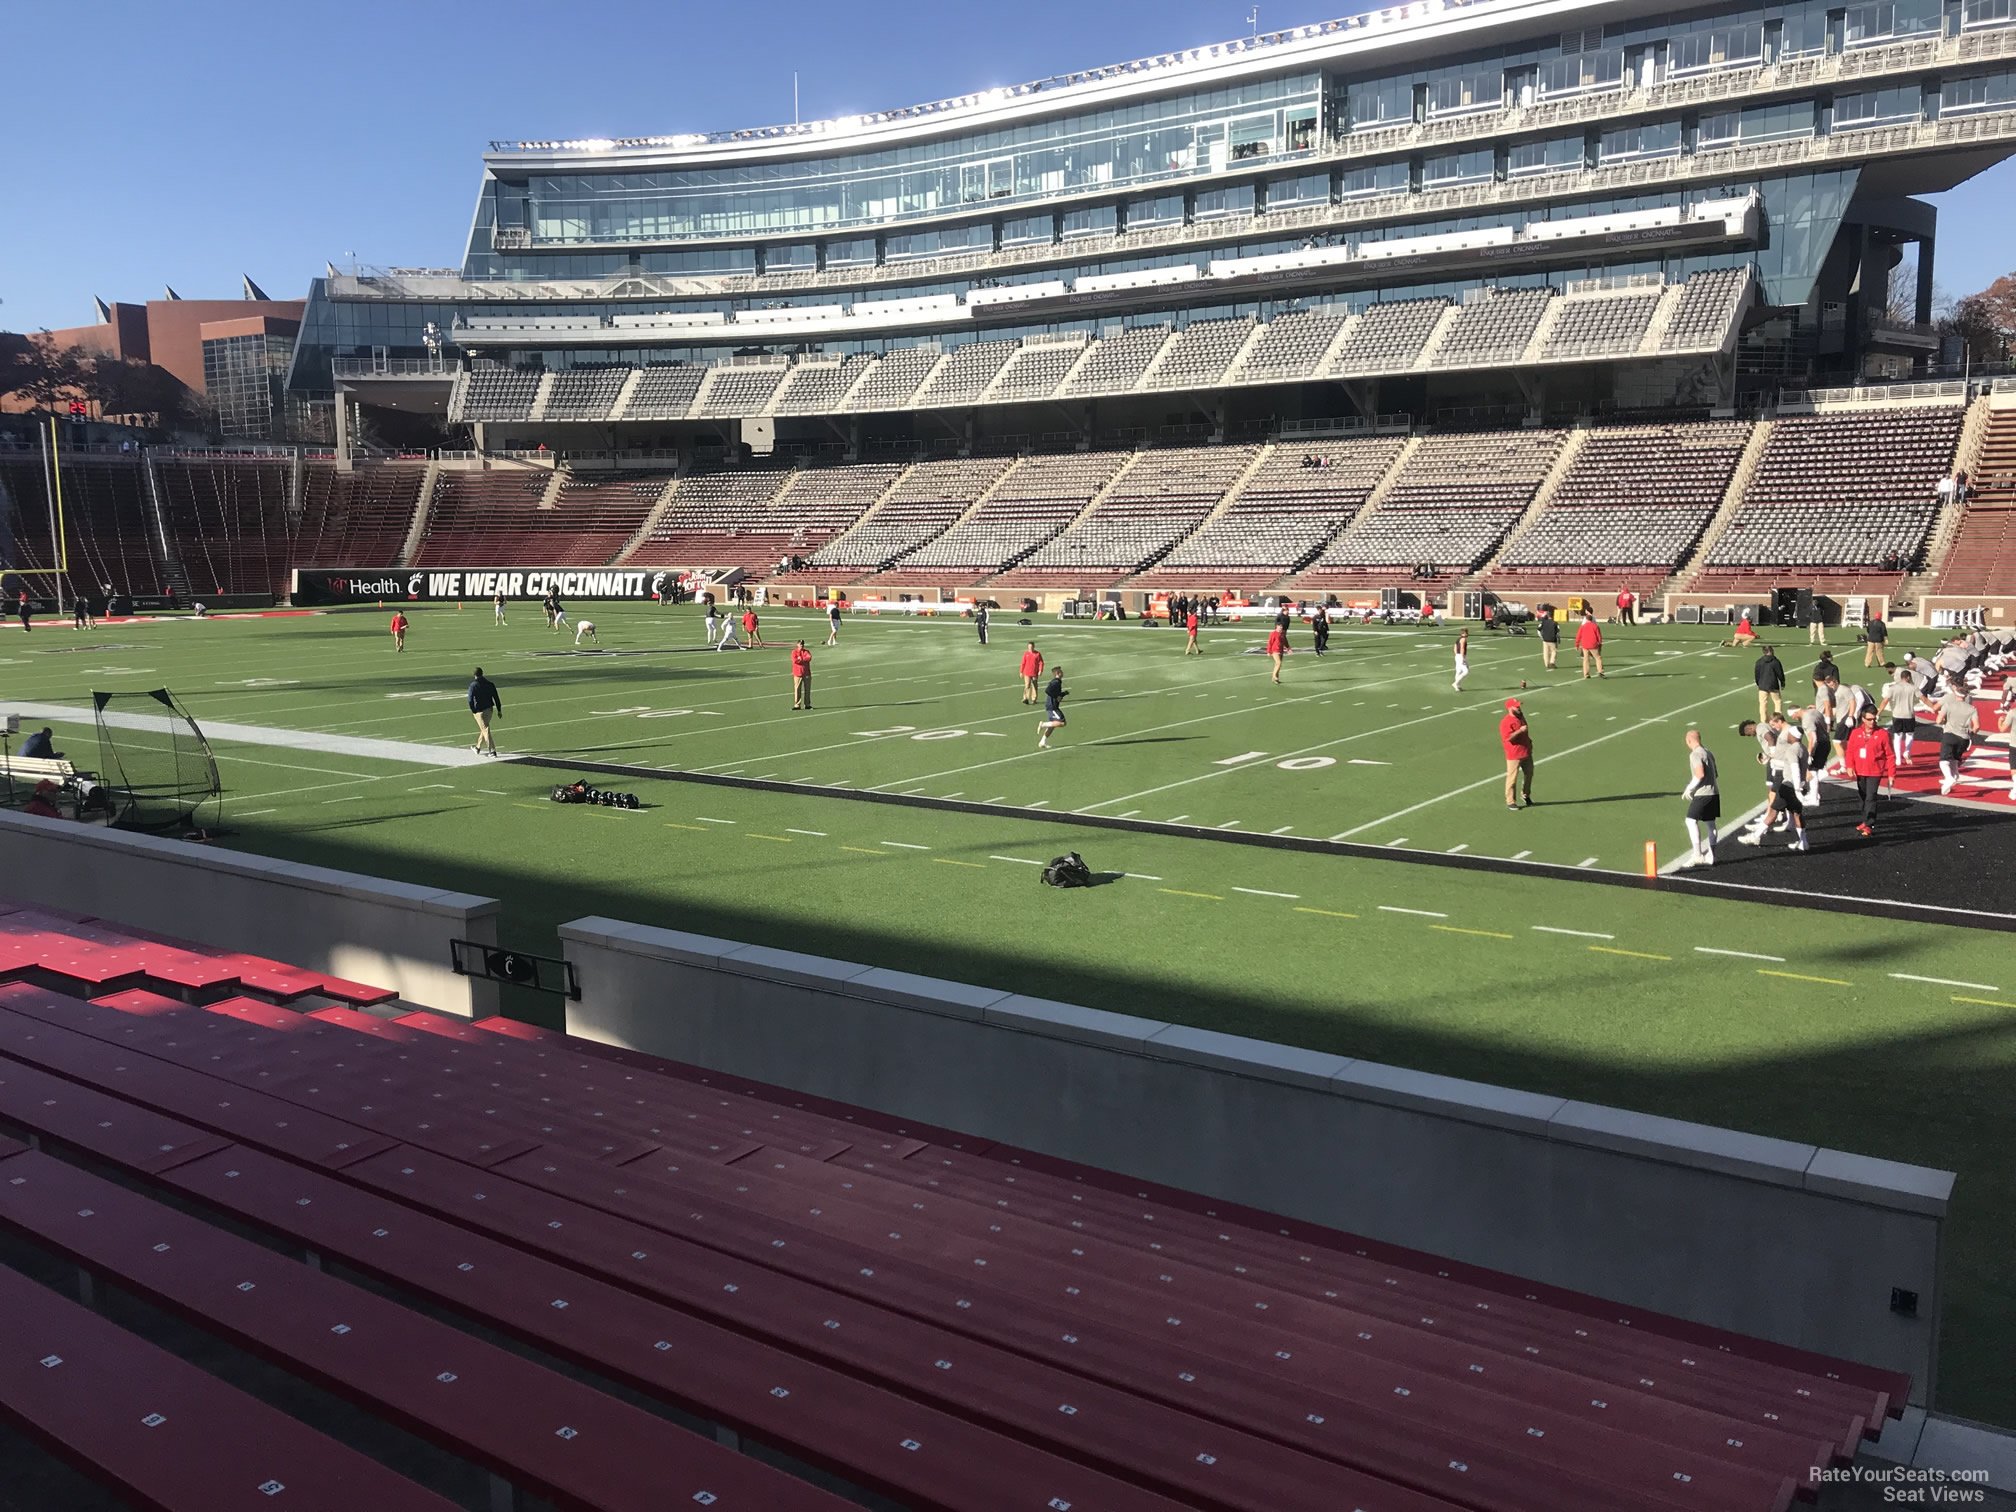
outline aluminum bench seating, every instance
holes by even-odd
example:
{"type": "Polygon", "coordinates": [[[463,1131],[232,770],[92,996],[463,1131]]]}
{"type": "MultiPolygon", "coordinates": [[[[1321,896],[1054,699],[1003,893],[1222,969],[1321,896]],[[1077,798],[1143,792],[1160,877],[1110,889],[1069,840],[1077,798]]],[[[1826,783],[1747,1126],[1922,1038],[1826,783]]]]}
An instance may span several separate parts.
{"type": "MultiPolygon", "coordinates": [[[[0,1162],[0,1227],[358,1406],[527,1491],[564,1506],[645,1512],[687,1503],[753,1512],[836,1512],[847,1503],[635,1406],[383,1297],[61,1161],[32,1151],[0,1162]]],[[[205,1158],[229,1166],[237,1151],[205,1158]]]]}
{"type": "MultiPolygon", "coordinates": [[[[151,1512],[269,1512],[276,1507],[319,1510],[369,1506],[375,1512],[454,1512],[456,1504],[132,1333],[17,1271],[0,1265],[0,1403],[0,1419],[151,1512]]],[[[0,1157],[0,1183],[8,1180],[9,1167],[34,1156],[0,1157]]]]}

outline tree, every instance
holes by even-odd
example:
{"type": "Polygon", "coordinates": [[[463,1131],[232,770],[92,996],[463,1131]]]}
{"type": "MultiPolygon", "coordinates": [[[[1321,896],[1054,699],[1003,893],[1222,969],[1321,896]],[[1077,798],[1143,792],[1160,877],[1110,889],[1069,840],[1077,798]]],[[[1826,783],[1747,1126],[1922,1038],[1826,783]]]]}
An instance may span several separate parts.
{"type": "Polygon", "coordinates": [[[1983,295],[1977,294],[1959,300],[1939,325],[1942,335],[1956,340],[1968,360],[1974,364],[1998,363],[2006,359],[2010,336],[1999,326],[1994,310],[1983,295]]]}
{"type": "Polygon", "coordinates": [[[0,394],[18,394],[37,406],[52,408],[71,399],[85,396],[84,389],[92,363],[88,356],[72,348],[59,347],[47,333],[24,335],[0,332],[0,394]]]}
{"type": "Polygon", "coordinates": [[[1890,271],[1883,310],[1886,323],[1895,326],[1913,325],[1917,319],[1917,296],[1918,264],[1916,258],[1907,255],[1890,271]]]}
{"type": "Polygon", "coordinates": [[[2016,342],[2016,273],[2008,273],[1998,278],[1976,297],[1981,301],[1985,313],[2002,335],[2006,343],[2016,342]]]}

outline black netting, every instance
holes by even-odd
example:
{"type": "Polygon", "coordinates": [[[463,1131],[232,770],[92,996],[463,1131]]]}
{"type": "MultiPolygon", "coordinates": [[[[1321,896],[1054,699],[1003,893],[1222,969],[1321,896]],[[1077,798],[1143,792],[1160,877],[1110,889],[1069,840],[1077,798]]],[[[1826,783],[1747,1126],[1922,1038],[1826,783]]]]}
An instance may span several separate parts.
{"type": "Polygon", "coordinates": [[[119,825],[136,829],[170,831],[214,824],[221,804],[221,785],[215,759],[198,725],[165,688],[146,692],[93,694],[100,745],[100,778],[115,794],[119,825]]]}

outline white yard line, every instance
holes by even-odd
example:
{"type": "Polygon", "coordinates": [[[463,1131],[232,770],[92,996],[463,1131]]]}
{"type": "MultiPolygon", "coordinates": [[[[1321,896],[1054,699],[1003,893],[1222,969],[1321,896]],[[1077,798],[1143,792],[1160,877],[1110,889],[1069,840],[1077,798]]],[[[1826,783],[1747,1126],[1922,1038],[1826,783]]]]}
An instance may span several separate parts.
{"type": "Polygon", "coordinates": [[[1608,941],[1614,940],[1614,934],[1601,932],[1579,930],[1553,926],[1535,925],[1529,927],[1535,931],[1580,938],[1598,939],[1608,941]]]}
{"type": "MultiPolygon", "coordinates": [[[[333,736],[266,726],[199,722],[207,739],[438,767],[474,766],[486,759],[467,749],[452,749],[410,742],[333,736]]],[[[168,734],[183,727],[180,722],[166,716],[112,712],[105,714],[74,706],[10,701],[0,705],[0,712],[15,712],[28,717],[88,724],[101,720],[114,728],[168,734]]]]}
{"type": "Polygon", "coordinates": [[[787,833],[805,836],[827,838],[827,832],[814,831],[787,827],[787,833]]]}
{"type": "Polygon", "coordinates": [[[1998,992],[2002,990],[1996,985],[1937,978],[1906,973],[1890,972],[1889,976],[1894,979],[1981,991],[1998,992]]]}
{"type": "Polygon", "coordinates": [[[991,855],[989,859],[1002,862],[1042,866],[1046,864],[1044,861],[996,855],[991,855]]]}
{"type": "Polygon", "coordinates": [[[931,846],[890,840],[883,840],[877,843],[887,846],[916,850],[929,850],[931,846]]]}
{"type": "Polygon", "coordinates": [[[731,825],[739,822],[730,819],[712,818],[704,816],[694,816],[696,822],[712,824],[731,825]]]}
{"type": "Polygon", "coordinates": [[[1390,912],[1407,915],[1446,919],[1448,914],[1441,912],[1386,905],[1378,905],[1379,911],[1390,912]]]}
{"type": "Polygon", "coordinates": [[[1300,895],[1235,886],[1230,889],[1235,892],[1257,896],[1280,899],[1299,900],[1300,895]]]}
{"type": "Polygon", "coordinates": [[[1718,956],[1783,964],[1786,958],[1773,955],[1712,947],[1703,947],[1697,946],[1693,948],[1696,953],[1718,956]]]}

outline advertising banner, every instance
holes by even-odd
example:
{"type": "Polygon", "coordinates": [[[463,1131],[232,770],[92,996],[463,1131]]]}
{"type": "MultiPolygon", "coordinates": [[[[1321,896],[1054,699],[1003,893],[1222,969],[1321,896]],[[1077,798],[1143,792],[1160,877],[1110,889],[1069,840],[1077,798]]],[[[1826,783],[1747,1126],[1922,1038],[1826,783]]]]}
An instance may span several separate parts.
{"type": "Polygon", "coordinates": [[[394,600],[411,603],[486,601],[500,593],[510,600],[541,600],[550,592],[563,600],[613,600],[655,602],[678,591],[679,598],[690,597],[695,581],[694,575],[664,568],[530,568],[366,569],[362,568],[299,568],[293,571],[293,601],[298,605],[340,605],[394,600]]]}

